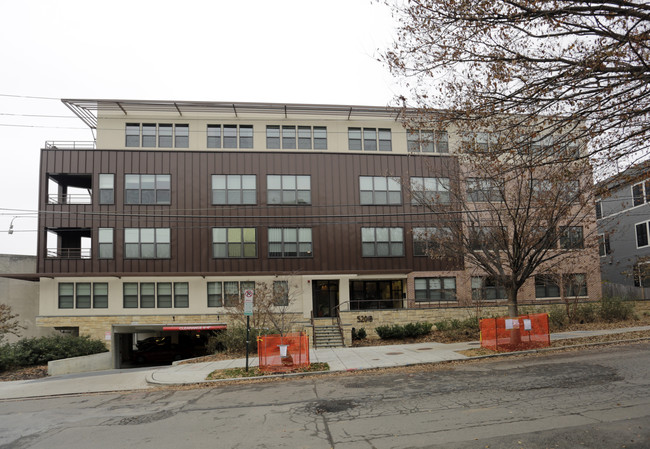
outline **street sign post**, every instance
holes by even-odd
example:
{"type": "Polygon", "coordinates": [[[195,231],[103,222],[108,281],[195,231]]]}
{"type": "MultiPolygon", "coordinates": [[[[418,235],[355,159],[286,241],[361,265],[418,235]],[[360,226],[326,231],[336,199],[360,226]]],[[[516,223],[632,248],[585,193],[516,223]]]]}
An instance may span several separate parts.
{"type": "Polygon", "coordinates": [[[250,332],[250,318],[253,314],[253,303],[254,291],[251,289],[244,289],[244,314],[247,320],[246,345],[246,373],[249,369],[249,354],[250,332]]]}

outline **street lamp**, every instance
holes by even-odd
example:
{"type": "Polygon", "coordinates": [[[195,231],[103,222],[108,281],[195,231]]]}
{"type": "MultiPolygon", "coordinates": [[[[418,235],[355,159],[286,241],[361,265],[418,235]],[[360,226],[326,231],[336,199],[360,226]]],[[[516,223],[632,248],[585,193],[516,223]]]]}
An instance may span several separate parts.
{"type": "Polygon", "coordinates": [[[18,218],[18,216],[14,216],[11,221],[10,224],[8,231],[9,236],[10,235],[13,234],[14,230],[14,226],[13,223],[16,218],[18,218]]]}

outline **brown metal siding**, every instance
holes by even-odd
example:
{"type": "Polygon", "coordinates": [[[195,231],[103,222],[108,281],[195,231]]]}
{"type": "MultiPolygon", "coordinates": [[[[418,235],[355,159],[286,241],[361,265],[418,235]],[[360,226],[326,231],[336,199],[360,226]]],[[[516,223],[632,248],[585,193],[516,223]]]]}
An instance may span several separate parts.
{"type": "Polygon", "coordinates": [[[140,273],[194,273],[198,275],[229,273],[358,272],[395,271],[399,272],[445,270],[452,268],[424,257],[413,257],[411,227],[430,225],[436,216],[410,216],[403,213],[422,212],[423,208],[410,205],[408,196],[402,188],[402,206],[359,206],[359,175],[386,176],[443,176],[450,169],[457,170],[456,160],[453,156],[440,157],[381,154],[249,152],[224,151],[220,152],[73,150],[42,150],[40,201],[40,234],[38,269],[40,273],[61,273],[100,274],[133,272],[140,273]],[[123,258],[124,228],[171,227],[171,258],[167,260],[135,260],[123,258]],[[46,259],[45,228],[80,227],[92,229],[93,257],[89,260],[46,259]],[[254,259],[212,259],[211,230],[214,226],[257,227],[258,257],[254,259]],[[47,205],[47,173],[93,173],[93,205],[47,205]],[[171,205],[124,205],[124,175],[129,173],[150,174],[171,174],[171,205]],[[257,178],[257,206],[220,206],[211,205],[211,174],[255,174],[257,178]],[[312,228],[313,258],[268,258],[267,230],[269,226],[303,226],[312,228]],[[266,174],[311,175],[312,204],[305,206],[268,206],[266,195],[266,174]],[[363,226],[404,227],[405,257],[361,258],[361,230],[363,226]],[[114,260],[98,260],[96,232],[99,227],[114,228],[114,260]],[[115,173],[115,205],[98,204],[98,173],[115,173]],[[365,214],[381,214],[369,217],[365,214]]]}

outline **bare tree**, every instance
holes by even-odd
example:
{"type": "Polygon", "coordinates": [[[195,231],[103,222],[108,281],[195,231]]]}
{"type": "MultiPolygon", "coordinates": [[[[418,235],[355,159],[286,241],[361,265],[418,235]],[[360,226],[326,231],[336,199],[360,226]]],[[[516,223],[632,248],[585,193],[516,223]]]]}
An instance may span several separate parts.
{"type": "MultiPolygon", "coordinates": [[[[457,168],[451,167],[446,171],[449,188],[443,195],[421,195],[422,187],[411,179],[410,189],[413,198],[432,212],[435,219],[427,229],[428,255],[433,258],[452,260],[464,257],[465,269],[478,270],[505,289],[510,317],[518,317],[518,292],[527,280],[540,271],[552,271],[559,265],[575,265],[577,260],[591,257],[588,263],[598,263],[595,234],[596,230],[590,166],[584,161],[548,164],[539,168],[527,163],[513,164],[507,159],[501,158],[496,148],[493,153],[466,151],[455,158],[449,158],[450,164],[459,164],[457,168]]],[[[526,152],[522,149],[522,160],[526,159],[526,152]]]]}
{"type": "MultiPolygon", "coordinates": [[[[279,280],[270,282],[256,282],[254,289],[254,305],[251,326],[258,329],[268,329],[272,332],[276,332],[283,336],[292,330],[297,319],[300,314],[292,311],[297,299],[297,295],[296,288],[290,289],[289,280],[279,280]]],[[[245,326],[246,320],[244,313],[244,302],[241,295],[234,303],[227,307],[229,312],[234,319],[245,326]]]]}
{"type": "Polygon", "coordinates": [[[4,304],[0,304],[0,343],[2,343],[5,337],[5,335],[10,334],[17,336],[20,336],[20,331],[26,328],[21,325],[18,319],[17,320],[18,315],[12,313],[10,305],[4,304]]]}
{"type": "MultiPolygon", "coordinates": [[[[457,125],[475,131],[492,127],[494,131],[506,132],[530,127],[532,136],[539,141],[551,138],[568,146],[576,139],[590,140],[589,149],[580,156],[609,164],[622,158],[632,161],[647,154],[647,144],[650,134],[650,5],[645,1],[607,1],[590,2],[566,0],[412,0],[406,1],[384,0],[391,7],[399,24],[397,37],[392,47],[383,53],[383,59],[394,74],[404,80],[409,93],[408,104],[420,109],[426,120],[452,121],[457,125]]],[[[517,148],[513,145],[501,149],[506,153],[517,148]]]]}

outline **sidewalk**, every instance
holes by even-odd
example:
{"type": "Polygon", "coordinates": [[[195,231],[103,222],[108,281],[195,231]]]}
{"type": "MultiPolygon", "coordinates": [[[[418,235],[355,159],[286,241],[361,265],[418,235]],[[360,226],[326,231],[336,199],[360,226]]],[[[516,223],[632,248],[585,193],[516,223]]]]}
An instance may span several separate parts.
{"type": "MultiPolygon", "coordinates": [[[[358,370],[402,366],[427,363],[436,363],[446,361],[467,359],[468,357],[456,352],[464,350],[481,347],[479,342],[465,342],[449,344],[431,342],[427,343],[343,348],[319,348],[310,350],[310,362],[325,362],[329,364],[330,372],[358,370]]],[[[205,382],[206,377],[214,370],[241,367],[245,367],[245,358],[222,361],[176,365],[154,371],[147,376],[147,382],[160,385],[169,385],[205,382]]],[[[568,332],[551,334],[551,341],[564,339],[577,338],[646,330],[650,330],[650,325],[631,328],[568,332]]],[[[257,366],[257,358],[251,358],[248,366],[257,366]]]]}
{"type": "MultiPolygon", "coordinates": [[[[245,358],[228,360],[137,369],[115,370],[51,377],[33,380],[0,382],[0,400],[61,395],[148,389],[156,386],[190,384],[206,382],[206,376],[214,370],[237,367],[245,367],[245,358]]],[[[431,342],[427,343],[376,346],[349,348],[329,348],[311,349],[309,359],[313,362],[327,362],[330,367],[330,372],[360,370],[469,359],[456,351],[481,347],[479,342],[465,342],[449,344],[431,342]]],[[[631,328],[568,332],[551,334],[551,341],[567,339],[637,331],[650,330],[650,325],[631,328]]],[[[250,357],[249,366],[257,366],[257,357],[250,357]]]]}

